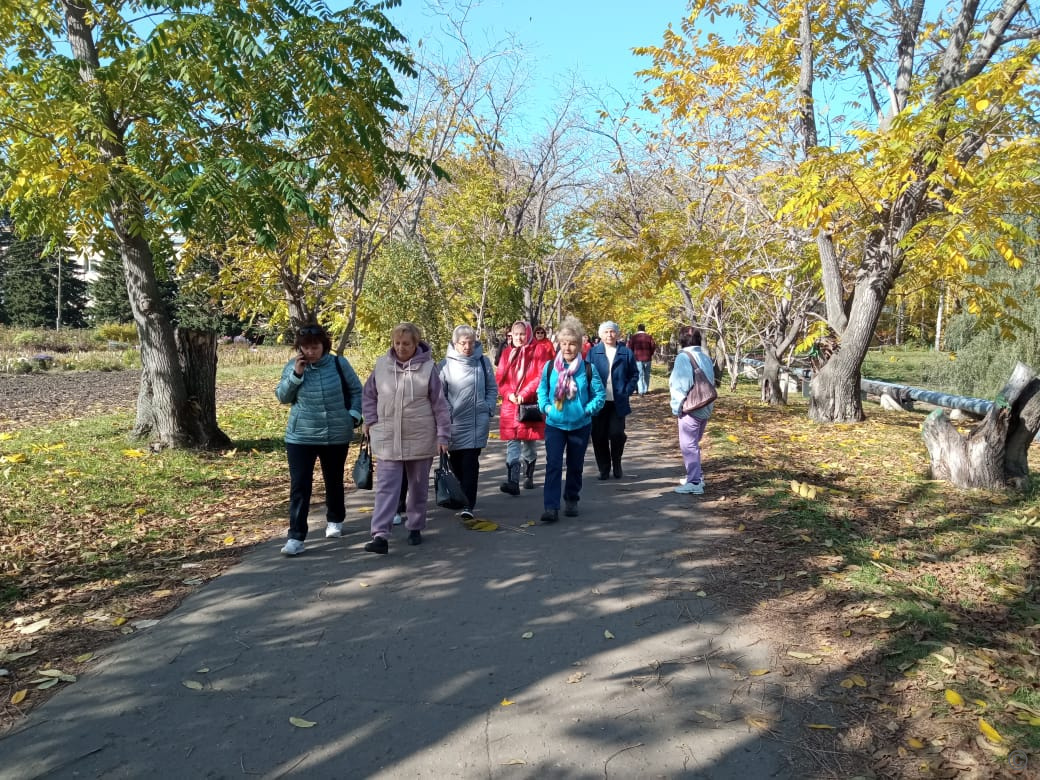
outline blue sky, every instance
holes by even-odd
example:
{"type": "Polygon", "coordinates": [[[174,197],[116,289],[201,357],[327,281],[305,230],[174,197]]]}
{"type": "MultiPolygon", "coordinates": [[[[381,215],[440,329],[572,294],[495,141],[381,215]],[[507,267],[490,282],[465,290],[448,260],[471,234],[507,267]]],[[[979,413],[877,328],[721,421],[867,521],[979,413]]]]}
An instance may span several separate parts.
{"type": "MultiPolygon", "coordinates": [[[[471,10],[466,36],[478,51],[499,42],[511,34],[523,48],[528,67],[532,70],[529,86],[533,113],[549,109],[560,87],[569,84],[571,73],[576,74],[579,82],[597,90],[611,86],[624,94],[641,95],[643,90],[633,72],[648,65],[648,59],[631,54],[631,47],[660,44],[663,32],[670,22],[677,28],[686,11],[686,0],[637,0],[631,3],[615,0],[484,0],[471,10]]],[[[403,0],[401,6],[389,10],[388,16],[413,44],[421,37],[425,45],[443,43],[445,37],[437,31],[438,23],[424,0],[403,0]]]]}

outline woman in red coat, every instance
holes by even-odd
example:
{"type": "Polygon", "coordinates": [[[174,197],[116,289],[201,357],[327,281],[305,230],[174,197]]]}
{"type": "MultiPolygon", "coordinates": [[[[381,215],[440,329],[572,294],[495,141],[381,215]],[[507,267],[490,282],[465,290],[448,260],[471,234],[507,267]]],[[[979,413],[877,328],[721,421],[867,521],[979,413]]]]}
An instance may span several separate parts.
{"type": "Polygon", "coordinates": [[[524,487],[529,489],[535,487],[533,477],[537,456],[536,442],[545,440],[544,419],[536,421],[519,421],[518,416],[519,404],[533,404],[537,409],[537,394],[542,370],[546,362],[532,341],[533,329],[527,321],[516,321],[511,328],[511,345],[503,351],[496,373],[498,388],[503,400],[500,415],[500,438],[507,443],[506,455],[507,477],[500,487],[501,491],[514,495],[520,494],[521,466],[524,470],[524,487]]]}

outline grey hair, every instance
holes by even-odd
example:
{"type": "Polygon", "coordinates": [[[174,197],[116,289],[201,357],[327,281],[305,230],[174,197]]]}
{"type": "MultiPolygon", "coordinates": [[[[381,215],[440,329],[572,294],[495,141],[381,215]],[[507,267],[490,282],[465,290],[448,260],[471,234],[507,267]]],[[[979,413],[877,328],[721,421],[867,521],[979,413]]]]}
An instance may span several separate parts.
{"type": "Polygon", "coordinates": [[[464,337],[472,337],[476,342],[476,331],[471,325],[462,324],[455,327],[452,334],[452,343],[454,344],[464,337]]]}
{"type": "Polygon", "coordinates": [[[556,330],[557,340],[565,334],[569,334],[573,337],[580,343],[584,342],[585,336],[585,330],[580,320],[572,316],[566,316],[556,330]]]}

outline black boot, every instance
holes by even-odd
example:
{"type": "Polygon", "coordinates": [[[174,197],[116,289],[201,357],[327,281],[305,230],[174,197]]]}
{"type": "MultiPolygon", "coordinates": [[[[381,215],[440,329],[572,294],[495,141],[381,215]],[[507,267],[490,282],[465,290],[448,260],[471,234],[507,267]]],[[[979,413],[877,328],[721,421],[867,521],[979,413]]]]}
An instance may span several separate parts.
{"type": "Polygon", "coordinates": [[[501,491],[515,496],[520,494],[520,486],[519,484],[521,467],[519,462],[507,464],[507,478],[505,482],[501,483],[500,488],[501,491]]]}
{"type": "Polygon", "coordinates": [[[523,461],[525,474],[523,486],[526,489],[533,489],[535,485],[533,477],[536,464],[536,461],[523,461]]]}

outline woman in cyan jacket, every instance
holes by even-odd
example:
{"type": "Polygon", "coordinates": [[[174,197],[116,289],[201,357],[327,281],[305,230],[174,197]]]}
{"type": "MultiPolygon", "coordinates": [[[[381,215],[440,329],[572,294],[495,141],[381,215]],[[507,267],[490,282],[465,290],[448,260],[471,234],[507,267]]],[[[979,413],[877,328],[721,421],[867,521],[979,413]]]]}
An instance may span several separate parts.
{"type": "Polygon", "coordinates": [[[496,407],[498,389],[490,362],[483,354],[474,329],[468,325],[459,325],[453,330],[452,344],[448,349],[446,358],[438,364],[440,377],[451,412],[451,439],[449,459],[452,470],[458,478],[469,501],[459,514],[464,519],[472,519],[477,497],[479,474],[479,457],[489,438],[490,421],[496,407]]]}
{"type": "Polygon", "coordinates": [[[591,348],[587,358],[597,370],[606,390],[606,400],[602,410],[593,418],[591,436],[600,481],[608,479],[612,468],[614,478],[621,478],[623,474],[621,460],[627,438],[625,430],[625,417],[631,412],[630,397],[637,387],[639,375],[634,353],[618,341],[619,330],[616,322],[606,321],[599,326],[600,341],[591,348]]]}
{"type": "Polygon", "coordinates": [[[584,330],[578,320],[568,316],[557,331],[559,350],[555,359],[544,371],[538,389],[538,404],[546,415],[545,434],[546,467],[543,496],[544,512],[540,520],[549,523],[558,521],[562,480],[563,488],[564,514],[570,517],[577,516],[582,484],[582,469],[591,431],[592,419],[602,408],[605,400],[605,389],[598,373],[581,357],[581,347],[584,340],[584,330]],[[566,478],[562,479],[566,459],[566,478]]]}
{"type": "Polygon", "coordinates": [[[281,552],[290,556],[302,553],[308,530],[308,514],[311,497],[315,461],[320,460],[326,495],[326,537],[340,537],[345,516],[343,476],[348,447],[354,428],[362,421],[362,385],[347,359],[331,354],[331,340],[327,331],[318,324],[302,327],[296,334],[295,346],[300,352],[285,367],[275,393],[280,403],[291,404],[285,438],[290,477],[289,537],[281,552]]]}
{"type": "Polygon", "coordinates": [[[391,334],[392,347],[380,357],[364,386],[362,405],[365,422],[365,433],[370,436],[372,453],[376,464],[376,481],[371,527],[371,541],[364,546],[367,551],[379,554],[389,553],[388,541],[403,479],[408,481],[405,524],[409,531],[408,544],[422,544],[421,532],[427,525],[426,513],[429,475],[433,457],[448,450],[451,430],[451,415],[438,373],[433,362],[429,345],[423,341],[418,325],[406,322],[395,326],[391,334]]]}

